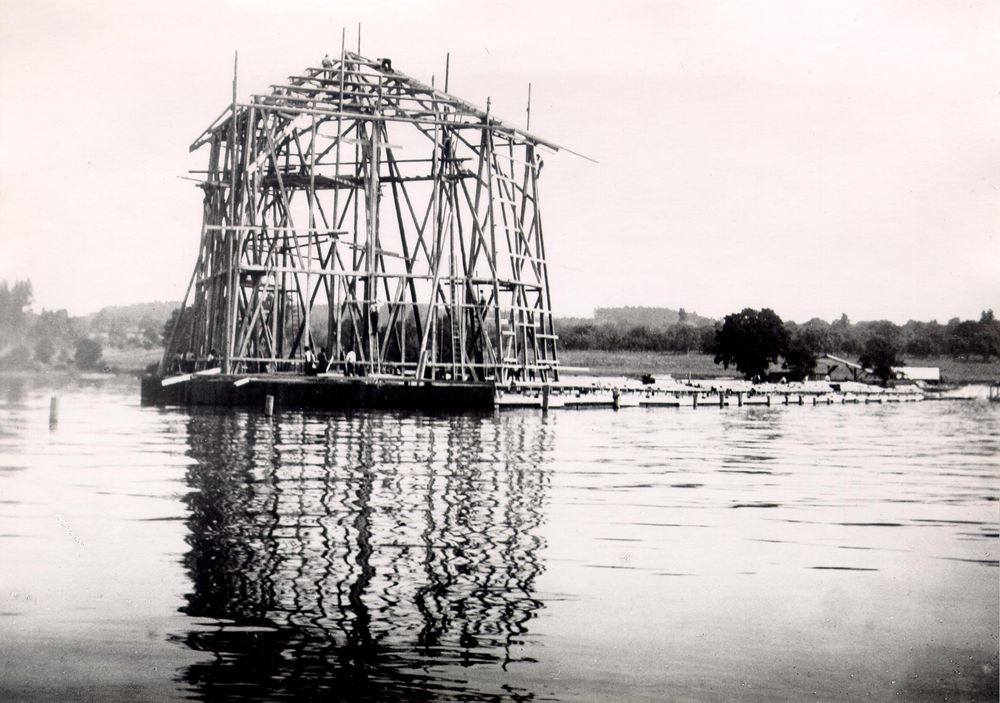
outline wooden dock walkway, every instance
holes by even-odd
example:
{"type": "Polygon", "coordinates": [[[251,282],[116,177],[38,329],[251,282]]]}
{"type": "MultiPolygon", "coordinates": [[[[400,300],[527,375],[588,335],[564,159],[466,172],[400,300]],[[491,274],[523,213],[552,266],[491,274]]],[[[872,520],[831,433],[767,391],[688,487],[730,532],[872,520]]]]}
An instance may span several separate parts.
{"type": "Polygon", "coordinates": [[[701,408],[750,406],[859,404],[916,402],[924,400],[925,394],[914,386],[887,388],[852,382],[834,383],[819,381],[785,384],[752,384],[748,382],[729,380],[701,380],[679,381],[672,379],[646,385],[630,379],[599,379],[578,378],[549,384],[533,383],[516,384],[512,387],[497,390],[495,403],[498,408],[584,409],[589,408],[619,409],[633,407],[701,408]]]}
{"type": "Polygon", "coordinates": [[[420,382],[404,376],[347,377],[337,373],[309,376],[286,373],[258,374],[222,374],[217,368],[165,377],[148,376],[142,379],[142,402],[149,405],[206,405],[286,409],[297,408],[339,409],[364,408],[407,409],[441,412],[525,408],[579,410],[641,408],[717,408],[751,406],[860,404],[917,402],[933,396],[914,386],[887,388],[854,382],[833,383],[822,381],[782,384],[755,384],[734,380],[661,380],[650,385],[626,378],[572,377],[547,384],[538,382],[516,383],[503,389],[491,383],[445,380],[420,382]]]}

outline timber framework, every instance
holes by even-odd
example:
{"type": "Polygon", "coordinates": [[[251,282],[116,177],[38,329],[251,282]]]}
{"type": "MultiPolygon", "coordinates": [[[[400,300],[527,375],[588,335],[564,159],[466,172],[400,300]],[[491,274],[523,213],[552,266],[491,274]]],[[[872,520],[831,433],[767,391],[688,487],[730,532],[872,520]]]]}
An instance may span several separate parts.
{"type": "Polygon", "coordinates": [[[193,142],[191,151],[208,146],[208,164],[199,183],[204,192],[203,221],[197,261],[164,358],[189,352],[201,360],[216,352],[224,374],[263,373],[300,370],[306,345],[329,356],[331,370],[345,367],[349,358],[368,376],[393,375],[420,380],[452,380],[505,384],[512,380],[547,382],[558,381],[557,345],[538,191],[543,150],[558,151],[558,146],[506,122],[458,97],[397,71],[389,59],[372,60],[344,50],[338,59],[326,59],[243,103],[237,102],[235,80],[232,104],[193,142]]]}

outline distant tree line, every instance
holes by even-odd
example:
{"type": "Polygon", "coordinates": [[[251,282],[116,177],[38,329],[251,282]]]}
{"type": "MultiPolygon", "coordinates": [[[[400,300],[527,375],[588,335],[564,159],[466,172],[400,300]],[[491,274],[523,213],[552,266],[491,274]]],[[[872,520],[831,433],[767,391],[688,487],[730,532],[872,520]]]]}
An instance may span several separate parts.
{"type": "MultiPolygon", "coordinates": [[[[951,356],[962,359],[983,359],[1000,358],[1000,323],[994,317],[993,310],[985,310],[978,321],[954,318],[946,323],[910,321],[903,325],[897,325],[889,321],[869,321],[852,323],[845,314],[832,323],[816,318],[802,324],[778,319],[787,336],[781,344],[794,360],[810,352],[835,354],[857,359],[864,351],[870,339],[876,337],[889,340],[898,353],[918,357],[951,356]]],[[[640,325],[632,326],[610,323],[600,324],[578,320],[558,326],[561,347],[568,349],[623,351],[654,351],[668,353],[698,352],[716,354],[717,334],[726,323],[696,326],[680,322],[660,327],[640,325]]]]}
{"type": "Polygon", "coordinates": [[[106,347],[154,349],[160,346],[163,322],[174,305],[167,303],[153,303],[119,307],[109,307],[91,315],[71,317],[66,310],[32,310],[33,288],[30,279],[10,283],[0,280],[0,370],[17,370],[41,367],[72,367],[84,370],[104,369],[103,352],[106,347]]]}
{"type": "MultiPolygon", "coordinates": [[[[750,311],[777,337],[777,358],[793,375],[815,367],[815,356],[826,353],[871,361],[891,353],[892,358],[950,356],[967,360],[1000,358],[1000,325],[992,310],[985,310],[978,320],[951,319],[947,323],[911,321],[899,326],[887,321],[851,322],[845,314],[832,323],[816,318],[801,324],[781,320],[772,311],[743,310],[717,322],[680,308],[602,308],[601,320],[556,320],[561,347],[566,349],[676,353],[702,353],[720,356],[720,342],[730,338],[733,331],[725,332],[727,320],[750,311]],[[630,324],[639,319],[649,324],[630,324]]],[[[172,328],[171,314],[178,314],[176,303],[151,303],[105,308],[92,315],[73,317],[64,310],[34,312],[31,280],[13,282],[0,281],[0,369],[29,368],[33,365],[102,368],[101,352],[105,347],[159,349],[172,328]]],[[[415,335],[406,334],[408,346],[415,335]]]]}
{"type": "Polygon", "coordinates": [[[677,323],[661,329],[641,325],[626,327],[615,324],[602,324],[584,323],[558,327],[560,346],[567,349],[579,349],[621,351],[651,351],[677,353],[699,352],[712,354],[715,336],[715,326],[695,327],[687,324],[677,323]]]}

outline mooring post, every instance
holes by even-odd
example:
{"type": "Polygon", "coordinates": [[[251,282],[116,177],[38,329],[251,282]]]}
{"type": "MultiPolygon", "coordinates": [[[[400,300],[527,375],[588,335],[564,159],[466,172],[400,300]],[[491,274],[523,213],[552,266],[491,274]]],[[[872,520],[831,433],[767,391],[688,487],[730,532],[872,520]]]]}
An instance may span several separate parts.
{"type": "Polygon", "coordinates": [[[619,389],[616,386],[612,391],[613,407],[616,411],[620,409],[621,403],[621,397],[619,389]]]}
{"type": "Polygon", "coordinates": [[[549,408],[549,402],[550,388],[548,384],[545,384],[542,389],[542,408],[543,412],[547,412],[549,408]]]}
{"type": "Polygon", "coordinates": [[[50,398],[49,419],[49,425],[50,429],[54,429],[58,424],[58,398],[54,396],[50,398]]]}
{"type": "Polygon", "coordinates": [[[742,392],[738,392],[737,395],[737,401],[738,407],[742,407],[743,405],[743,396],[742,392]]]}
{"type": "Polygon", "coordinates": [[[767,393],[766,395],[767,403],[766,403],[768,407],[770,407],[772,403],[772,397],[771,393],[767,393]]]}
{"type": "Polygon", "coordinates": [[[798,397],[798,404],[801,405],[799,406],[804,405],[804,398],[803,394],[800,393],[798,397]]]}
{"type": "Polygon", "coordinates": [[[266,395],[265,398],[264,408],[264,412],[265,416],[270,417],[273,415],[274,401],[274,395],[266,395]]]}
{"type": "Polygon", "coordinates": [[[815,396],[815,394],[812,398],[813,403],[812,403],[814,406],[818,404],[818,396],[815,396]]]}
{"type": "Polygon", "coordinates": [[[719,407],[722,408],[724,407],[724,399],[725,395],[723,390],[719,390],[718,395],[719,393],[719,407]]]}
{"type": "Polygon", "coordinates": [[[693,395],[693,408],[697,410],[698,404],[698,392],[696,391],[693,395]]]}
{"type": "Polygon", "coordinates": [[[784,394],[783,404],[787,406],[789,403],[789,394],[787,393],[784,394]]]}

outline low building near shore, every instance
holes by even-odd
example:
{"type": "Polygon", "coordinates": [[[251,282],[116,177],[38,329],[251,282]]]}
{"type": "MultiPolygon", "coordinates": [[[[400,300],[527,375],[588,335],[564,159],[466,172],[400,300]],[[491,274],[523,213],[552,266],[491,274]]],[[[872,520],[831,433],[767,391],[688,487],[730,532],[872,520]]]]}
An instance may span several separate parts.
{"type": "Polygon", "coordinates": [[[902,367],[892,367],[892,371],[896,380],[915,381],[919,381],[936,383],[941,381],[940,367],[926,367],[904,366],[902,367]]]}

